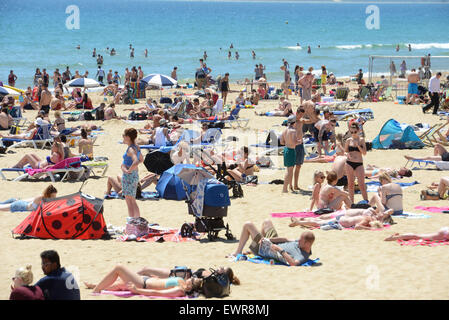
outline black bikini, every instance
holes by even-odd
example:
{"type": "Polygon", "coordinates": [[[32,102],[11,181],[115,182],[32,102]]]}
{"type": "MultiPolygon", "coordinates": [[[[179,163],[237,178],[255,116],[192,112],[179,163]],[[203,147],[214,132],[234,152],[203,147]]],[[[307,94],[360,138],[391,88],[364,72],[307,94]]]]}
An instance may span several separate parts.
{"type": "MultiPolygon", "coordinates": [[[[352,170],[356,170],[359,166],[363,166],[363,162],[354,162],[347,160],[346,163],[354,169],[352,170]]],[[[358,147],[348,146],[348,151],[351,152],[360,152],[359,148],[358,147]]]]}

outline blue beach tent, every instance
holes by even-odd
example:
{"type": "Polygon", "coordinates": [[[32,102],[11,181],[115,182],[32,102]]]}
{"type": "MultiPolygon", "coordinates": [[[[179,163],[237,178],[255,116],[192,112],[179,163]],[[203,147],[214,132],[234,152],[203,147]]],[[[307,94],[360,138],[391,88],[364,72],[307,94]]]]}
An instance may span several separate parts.
{"type": "MultiPolygon", "coordinates": [[[[184,190],[184,186],[181,179],[176,175],[184,168],[196,168],[196,166],[191,164],[178,164],[163,172],[156,186],[156,189],[159,193],[161,198],[172,200],[183,200],[187,199],[186,191],[184,190]]],[[[191,189],[190,185],[184,183],[188,188],[187,192],[190,194],[191,189]]]]}
{"type": "Polygon", "coordinates": [[[380,131],[379,135],[372,141],[372,149],[388,149],[392,144],[394,139],[404,143],[411,142],[417,142],[422,144],[422,142],[416,134],[411,126],[407,124],[400,124],[397,120],[391,119],[385,123],[380,131]]]}

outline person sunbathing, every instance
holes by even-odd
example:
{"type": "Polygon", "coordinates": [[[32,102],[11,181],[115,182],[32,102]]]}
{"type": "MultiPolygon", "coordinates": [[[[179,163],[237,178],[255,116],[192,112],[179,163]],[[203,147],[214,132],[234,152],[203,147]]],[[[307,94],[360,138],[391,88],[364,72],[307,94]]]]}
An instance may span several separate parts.
{"type": "Polygon", "coordinates": [[[347,216],[343,214],[331,219],[327,221],[323,221],[323,219],[317,218],[304,218],[304,220],[296,220],[289,225],[290,227],[299,226],[315,228],[321,228],[325,229],[330,228],[338,229],[349,228],[353,228],[356,230],[372,230],[376,229],[383,228],[383,222],[387,220],[394,211],[390,209],[383,212],[381,210],[377,214],[366,212],[366,214],[351,216],[347,216]]]}
{"type": "Polygon", "coordinates": [[[368,164],[365,168],[365,176],[366,178],[377,179],[381,174],[386,173],[391,177],[395,178],[410,177],[412,176],[412,172],[411,170],[404,167],[398,168],[400,169],[385,168],[381,168],[375,165],[372,165],[368,164]]]}
{"type": "Polygon", "coordinates": [[[405,159],[410,160],[417,160],[438,161],[449,161],[449,152],[445,149],[443,145],[439,143],[436,143],[434,147],[434,155],[432,156],[420,157],[416,157],[405,155],[405,159]]]}
{"type": "Polygon", "coordinates": [[[239,182],[243,182],[248,175],[253,175],[254,173],[255,167],[254,169],[255,163],[248,157],[249,155],[249,151],[248,147],[244,146],[243,148],[242,146],[243,154],[243,158],[239,161],[238,161],[231,167],[226,171],[233,177],[235,181],[239,182]]]}
{"type": "Polygon", "coordinates": [[[392,183],[391,177],[386,173],[382,173],[379,177],[379,181],[381,185],[378,190],[378,194],[373,196],[368,203],[372,206],[376,205],[375,206],[383,210],[393,209],[393,215],[399,215],[403,213],[403,192],[401,186],[395,183],[392,183]]]}
{"type": "MultiPolygon", "coordinates": [[[[313,218],[314,219],[327,220],[334,219],[340,216],[352,217],[361,216],[370,216],[374,217],[379,214],[380,210],[380,208],[376,208],[370,207],[371,208],[364,209],[358,208],[341,210],[326,214],[322,214],[317,217],[313,218]]],[[[299,221],[304,221],[309,218],[301,218],[291,217],[291,223],[288,225],[291,227],[297,226],[299,221]]]]}
{"type": "Polygon", "coordinates": [[[0,211],[20,212],[27,211],[33,211],[37,209],[41,201],[44,199],[56,198],[57,194],[57,189],[51,184],[45,188],[42,195],[32,198],[25,199],[21,200],[20,199],[12,198],[0,203],[0,211]]]}
{"type": "Polygon", "coordinates": [[[334,171],[329,171],[326,178],[328,184],[322,187],[319,193],[319,197],[317,207],[319,209],[330,208],[328,209],[339,210],[342,206],[344,202],[346,209],[350,207],[352,203],[349,197],[349,192],[343,191],[336,187],[337,180],[337,173],[334,171]]]}
{"type": "Polygon", "coordinates": [[[30,165],[34,169],[44,169],[57,163],[64,160],[64,152],[62,144],[58,142],[53,142],[51,149],[51,155],[47,156],[45,160],[43,160],[37,155],[33,153],[24,155],[21,160],[15,165],[11,168],[22,168],[26,165],[30,165]]]}
{"type": "Polygon", "coordinates": [[[255,110],[255,114],[259,116],[280,116],[287,117],[293,114],[292,107],[291,103],[284,97],[281,97],[279,107],[272,111],[265,112],[261,113],[256,112],[255,110]]]}
{"type": "Polygon", "coordinates": [[[38,127],[35,127],[22,133],[16,134],[9,134],[5,135],[0,133],[0,138],[14,139],[31,140],[33,139],[36,134],[38,130],[38,127]]]}
{"type": "Polygon", "coordinates": [[[449,188],[449,177],[441,177],[438,183],[434,182],[429,186],[428,185],[427,190],[422,190],[421,193],[421,200],[444,200],[448,198],[448,194],[446,192],[449,188]],[[437,189],[437,191],[433,190],[437,189]]]}
{"type": "Polygon", "coordinates": [[[117,265],[96,285],[91,283],[85,282],[84,283],[87,289],[93,289],[93,293],[101,293],[102,290],[115,291],[126,291],[128,290],[135,294],[150,296],[173,297],[182,297],[200,291],[204,280],[197,278],[190,278],[186,280],[179,277],[158,278],[152,277],[142,276],[134,272],[122,265],[117,265]]]}
{"type": "Polygon", "coordinates": [[[401,240],[405,241],[412,240],[429,240],[431,241],[436,240],[445,241],[449,241],[449,227],[443,227],[438,231],[433,233],[425,234],[420,234],[410,233],[402,234],[396,233],[384,239],[384,241],[388,241],[401,240]]]}

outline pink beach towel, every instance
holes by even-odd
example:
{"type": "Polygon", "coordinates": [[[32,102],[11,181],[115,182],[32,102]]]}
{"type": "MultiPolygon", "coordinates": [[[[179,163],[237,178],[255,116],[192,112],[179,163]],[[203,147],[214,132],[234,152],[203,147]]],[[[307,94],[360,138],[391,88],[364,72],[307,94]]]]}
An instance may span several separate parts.
{"type": "Polygon", "coordinates": [[[402,246],[406,245],[407,246],[427,246],[434,247],[438,246],[449,245],[449,241],[447,240],[424,240],[420,239],[422,240],[406,240],[408,241],[402,240],[397,240],[398,243],[402,246]]]}
{"type": "MultiPolygon", "coordinates": [[[[315,218],[321,216],[319,215],[318,215],[313,212],[293,212],[289,213],[271,213],[271,217],[276,218],[287,218],[291,217],[306,218],[310,218],[308,217],[315,218]]],[[[338,210],[340,211],[331,212],[333,216],[337,216],[338,214],[342,213],[342,210],[338,210]]]]}
{"type": "Polygon", "coordinates": [[[417,209],[430,212],[433,213],[440,213],[444,211],[448,211],[449,209],[449,207],[430,207],[420,206],[416,206],[413,208],[417,209]]]}
{"type": "Polygon", "coordinates": [[[39,173],[46,172],[58,169],[63,169],[71,167],[75,168],[80,166],[80,164],[77,164],[72,166],[72,163],[78,162],[80,161],[80,157],[75,157],[71,158],[68,158],[61,161],[53,165],[44,169],[25,169],[26,173],[32,176],[39,173]]]}
{"type": "Polygon", "coordinates": [[[127,298],[135,296],[149,298],[156,298],[175,299],[188,299],[190,298],[186,296],[184,297],[169,297],[153,296],[137,295],[133,293],[130,291],[112,291],[102,290],[100,294],[96,293],[92,293],[92,295],[98,296],[99,295],[113,295],[118,297],[127,298]]]}

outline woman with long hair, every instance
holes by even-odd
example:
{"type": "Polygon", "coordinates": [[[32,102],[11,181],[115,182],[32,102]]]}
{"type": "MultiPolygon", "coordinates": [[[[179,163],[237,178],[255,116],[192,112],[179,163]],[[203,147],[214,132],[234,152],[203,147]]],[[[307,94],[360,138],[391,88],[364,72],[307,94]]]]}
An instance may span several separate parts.
{"type": "Polygon", "coordinates": [[[45,188],[42,195],[32,198],[25,199],[21,200],[20,199],[12,198],[0,203],[0,211],[22,212],[25,211],[33,211],[37,209],[40,203],[44,199],[55,198],[57,194],[57,189],[51,184],[45,188]]]}

